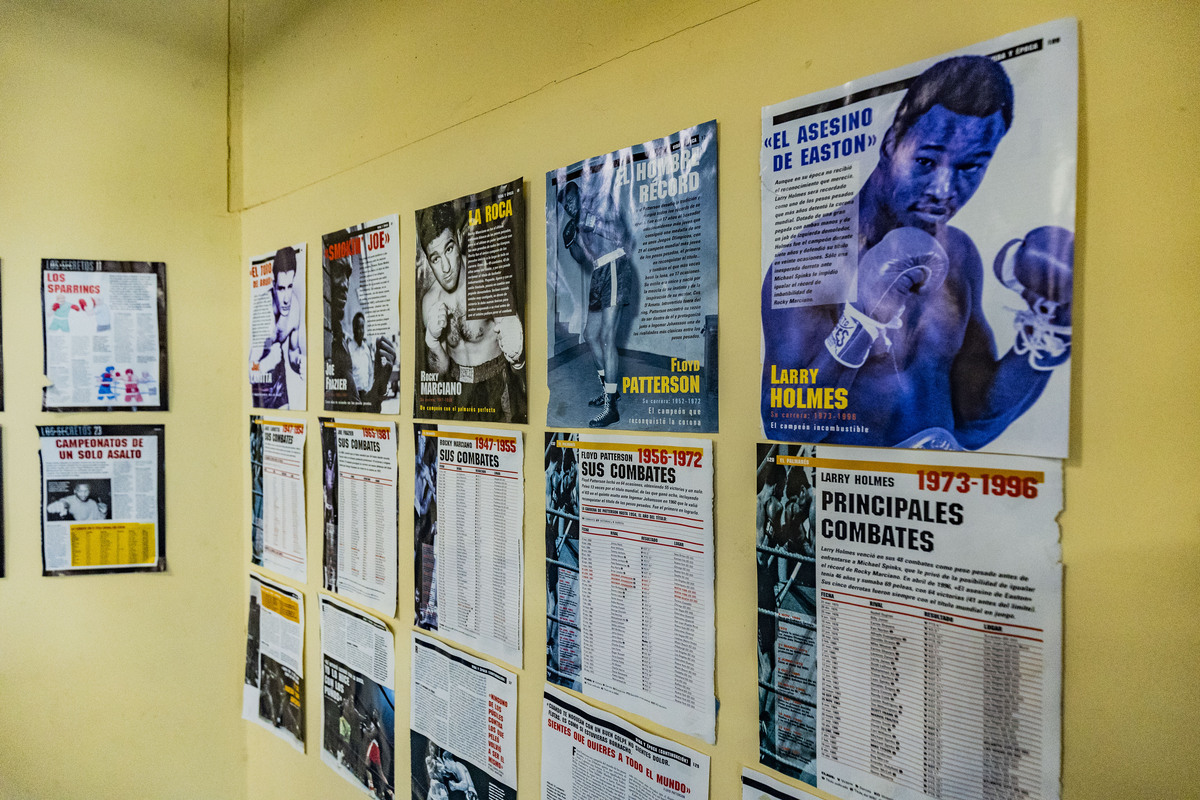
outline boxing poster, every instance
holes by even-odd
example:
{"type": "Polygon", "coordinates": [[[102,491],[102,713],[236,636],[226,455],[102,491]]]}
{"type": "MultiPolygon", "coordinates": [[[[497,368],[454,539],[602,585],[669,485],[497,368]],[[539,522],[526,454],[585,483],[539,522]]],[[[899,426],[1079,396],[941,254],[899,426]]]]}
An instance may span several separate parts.
{"type": "Polygon", "coordinates": [[[514,430],[415,423],[414,574],[416,606],[415,625],[517,666],[522,665],[524,457],[522,435],[514,430]]]}
{"type": "Polygon", "coordinates": [[[515,800],[517,778],[517,678],[517,674],[448,646],[435,639],[413,632],[411,642],[410,734],[412,800],[437,800],[457,797],[515,800]]]}
{"type": "Polygon", "coordinates": [[[322,677],[321,761],[368,796],[377,799],[395,797],[395,650],[394,635],[385,622],[323,594],[319,597],[322,677]]]}
{"type": "Polygon", "coordinates": [[[43,575],[62,575],[131,572],[159,572],[166,571],[164,433],[163,425],[81,425],[73,426],[38,426],[41,469],[43,575]]]}
{"type": "Polygon", "coordinates": [[[43,411],[98,411],[168,410],[165,263],[143,262],[42,259],[44,372],[48,384],[43,389],[43,411]]]}
{"type": "Polygon", "coordinates": [[[549,426],[700,433],[718,431],[718,376],[717,125],[712,120],[667,136],[594,157],[546,173],[548,342],[549,426]]]}
{"type": "Polygon", "coordinates": [[[787,785],[765,774],[743,767],[741,777],[742,793],[741,800],[811,800],[817,796],[808,792],[787,785]]]}
{"type": "Polygon", "coordinates": [[[242,718],[256,723],[287,742],[299,752],[304,752],[305,746],[303,654],[304,646],[304,597],[299,591],[269,581],[251,572],[247,625],[247,639],[242,718]]]}
{"type": "Polygon", "coordinates": [[[762,312],[763,360],[760,407],[763,430],[768,439],[944,450],[975,450],[1057,457],[1068,455],[1078,91],[1076,21],[1067,18],[763,109],[762,186],[762,312]]]}
{"type": "Polygon", "coordinates": [[[528,414],[525,343],[526,273],[525,203],[522,178],[416,212],[416,347],[414,417],[422,418],[526,423],[528,414]]]}
{"type": "Polygon", "coordinates": [[[326,410],[394,414],[399,413],[399,370],[398,351],[399,329],[399,229],[396,214],[323,235],[322,240],[322,258],[324,289],[324,393],[326,410]]]}
{"type": "Polygon", "coordinates": [[[250,323],[249,381],[253,408],[284,409],[303,411],[306,407],[306,338],[305,325],[306,271],[306,246],[304,242],[250,259],[248,273],[250,292],[250,323]]]}
{"type": "Polygon", "coordinates": [[[641,715],[713,744],[715,740],[713,465],[711,439],[614,436],[563,432],[545,433],[547,614],[546,619],[547,680],[641,715]]]}
{"type": "Polygon", "coordinates": [[[250,419],[252,524],[252,563],[301,582],[307,579],[307,548],[303,456],[306,434],[305,422],[297,420],[273,420],[252,414],[250,419]]]}
{"type": "Polygon", "coordinates": [[[319,421],[322,452],[323,544],[323,587],[390,617],[395,614],[397,593],[398,499],[396,487],[397,451],[394,423],[321,417],[319,421]]]}
{"type": "Polygon", "coordinates": [[[1062,507],[1062,468],[1059,460],[978,453],[910,451],[776,443],[758,446],[756,529],[760,760],[764,765],[839,796],[859,800],[890,798],[1058,797],[1061,742],[1062,567],[1057,516],[1062,507]]]}
{"type": "Polygon", "coordinates": [[[655,735],[616,716],[581,701],[574,696],[547,685],[543,691],[541,797],[556,800],[676,800],[710,797],[710,756],[669,739],[655,735]]]}

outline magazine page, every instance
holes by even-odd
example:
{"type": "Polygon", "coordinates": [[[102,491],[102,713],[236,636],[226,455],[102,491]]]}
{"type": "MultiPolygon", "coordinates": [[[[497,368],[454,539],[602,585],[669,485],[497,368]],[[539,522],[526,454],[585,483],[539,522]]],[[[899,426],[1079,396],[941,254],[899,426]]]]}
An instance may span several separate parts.
{"type": "Polygon", "coordinates": [[[251,573],[247,630],[246,670],[243,691],[243,718],[258,724],[286,741],[299,751],[304,753],[304,699],[305,693],[303,672],[304,617],[303,594],[251,573]]]}
{"type": "Polygon", "coordinates": [[[1077,24],[1067,18],[762,109],[762,425],[767,439],[906,448],[976,450],[1053,457],[1067,457],[1074,255],[1078,72],[1077,24]]]}
{"type": "Polygon", "coordinates": [[[325,417],[319,419],[321,427],[325,519],[323,587],[389,616],[395,615],[397,596],[397,513],[395,424],[390,422],[367,422],[325,417]]]}
{"type": "Polygon", "coordinates": [[[306,244],[300,243],[249,259],[250,310],[249,331],[250,340],[249,379],[253,407],[267,409],[286,409],[302,411],[306,409],[306,244]]]}
{"type": "Polygon", "coordinates": [[[160,572],[166,570],[164,448],[164,428],[160,425],[84,425],[76,426],[39,426],[42,498],[43,575],[119,572],[160,572]]]}
{"type": "Polygon", "coordinates": [[[167,410],[167,376],[165,263],[145,262],[46,259],[42,260],[43,339],[45,376],[49,384],[43,390],[43,411],[133,410],[140,409],[167,410]]]}
{"type": "Polygon", "coordinates": [[[304,582],[307,574],[307,541],[305,525],[305,495],[303,465],[303,455],[305,440],[305,423],[301,421],[268,420],[258,416],[251,416],[252,563],[304,582]]]}
{"type": "Polygon", "coordinates": [[[713,471],[711,440],[683,438],[621,437],[549,431],[546,438],[547,680],[652,719],[710,743],[715,742],[713,471]]]}
{"type": "Polygon", "coordinates": [[[1057,517],[1062,508],[1062,465],[1057,460],[984,454],[889,450],[804,444],[759,445],[757,527],[760,748],[762,764],[842,797],[974,798],[992,794],[1049,799],[1058,798],[1061,739],[1062,570],[1057,517]]]}
{"type": "Polygon", "coordinates": [[[416,292],[417,346],[414,417],[513,423],[527,423],[528,410],[525,346],[526,282],[525,201],[521,179],[416,212],[417,248],[416,292]]]}
{"type": "Polygon", "coordinates": [[[507,800],[516,798],[516,675],[489,662],[468,655],[414,631],[411,644],[412,668],[410,735],[413,800],[459,796],[507,800]]]}
{"type": "Polygon", "coordinates": [[[321,596],[322,701],[322,729],[321,760],[329,767],[369,796],[379,798],[394,797],[395,727],[394,661],[394,636],[383,621],[329,597],[321,596]]]}
{"type": "Polygon", "coordinates": [[[548,381],[550,397],[546,423],[551,426],[700,433],[717,431],[718,248],[717,243],[717,125],[715,120],[550,171],[546,177],[548,381]]]}
{"type": "Polygon", "coordinates": [[[327,234],[322,237],[322,257],[324,288],[324,392],[325,410],[391,414],[399,414],[399,226],[396,214],[327,234]]]}
{"type": "Polygon", "coordinates": [[[416,450],[414,505],[414,573],[417,604],[415,624],[520,667],[522,662],[524,457],[522,433],[510,430],[415,424],[416,450]]]}
{"type": "Polygon", "coordinates": [[[709,757],[671,740],[654,735],[613,715],[586,704],[551,686],[546,686],[544,694],[542,736],[542,797],[560,800],[587,800],[602,797],[606,800],[681,800],[688,797],[705,798],[709,796],[709,757]]]}

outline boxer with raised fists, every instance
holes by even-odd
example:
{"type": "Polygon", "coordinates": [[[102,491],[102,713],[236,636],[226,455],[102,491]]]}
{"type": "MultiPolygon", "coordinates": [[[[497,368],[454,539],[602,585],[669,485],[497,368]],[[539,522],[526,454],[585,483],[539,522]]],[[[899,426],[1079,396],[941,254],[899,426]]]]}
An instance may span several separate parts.
{"type": "Polygon", "coordinates": [[[495,419],[508,422],[525,419],[524,344],[522,321],[515,314],[481,318],[468,317],[467,286],[466,219],[452,202],[417,211],[417,232],[422,256],[434,280],[425,282],[420,302],[424,332],[424,372],[435,373],[442,379],[462,384],[462,392],[456,398],[456,407],[474,409],[469,412],[459,411],[458,418],[479,419],[486,409],[495,409],[495,419]]]}
{"type": "Polygon", "coordinates": [[[807,441],[883,446],[976,449],[993,440],[1039,399],[1053,369],[1069,357],[1073,235],[1062,228],[1038,228],[1003,248],[995,261],[995,274],[1006,286],[1021,293],[1029,308],[1016,313],[1017,342],[1005,355],[998,357],[994,334],[983,310],[984,272],[981,256],[969,235],[948,223],[976,192],[1015,112],[1012,86],[1001,64],[985,56],[959,56],[939,61],[912,81],[881,143],[878,163],[856,196],[858,259],[854,299],[839,305],[773,307],[773,263],[763,282],[764,371],[761,411],[765,429],[772,438],[784,438],[768,424],[779,407],[773,406],[772,385],[778,375],[805,374],[813,391],[831,390],[852,426],[814,426],[800,437],[807,441]]]}

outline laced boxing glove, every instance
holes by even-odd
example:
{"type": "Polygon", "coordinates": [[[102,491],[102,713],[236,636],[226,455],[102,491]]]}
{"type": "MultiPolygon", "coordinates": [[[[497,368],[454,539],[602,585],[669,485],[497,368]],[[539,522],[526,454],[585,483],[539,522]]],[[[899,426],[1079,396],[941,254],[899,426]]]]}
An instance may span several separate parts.
{"type": "Polygon", "coordinates": [[[944,281],[948,267],[948,258],[942,246],[930,235],[916,228],[905,227],[892,230],[859,260],[857,276],[858,298],[854,303],[847,303],[839,321],[826,340],[826,348],[839,363],[852,368],[860,367],[865,363],[873,343],[882,336],[885,347],[891,344],[887,331],[900,328],[906,304],[914,297],[927,296],[938,290],[944,281]]]}
{"type": "Polygon", "coordinates": [[[1043,371],[1051,370],[1065,362],[1070,356],[1072,314],[1074,237],[1072,232],[1057,226],[1045,226],[1031,230],[1023,239],[1014,239],[1001,248],[994,262],[994,270],[997,277],[1006,287],[1021,294],[1028,308],[1015,310],[1014,325],[1016,336],[1013,347],[1014,352],[1021,355],[1027,354],[1032,369],[1043,371]]]}
{"type": "Polygon", "coordinates": [[[562,231],[562,238],[565,247],[569,249],[575,241],[577,234],[577,225],[576,221],[572,219],[567,222],[562,231]]]}

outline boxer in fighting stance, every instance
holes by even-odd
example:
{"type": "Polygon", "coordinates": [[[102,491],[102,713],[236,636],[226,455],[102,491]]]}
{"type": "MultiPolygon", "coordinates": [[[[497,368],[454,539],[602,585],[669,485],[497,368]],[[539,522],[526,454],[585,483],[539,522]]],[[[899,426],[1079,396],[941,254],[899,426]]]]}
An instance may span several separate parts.
{"type": "Polygon", "coordinates": [[[590,427],[605,427],[619,421],[619,359],[616,338],[623,310],[631,301],[636,277],[632,259],[635,243],[632,227],[624,212],[624,205],[618,202],[606,190],[589,197],[589,205],[585,208],[578,184],[572,181],[561,190],[558,198],[568,218],[562,230],[563,243],[575,261],[586,271],[590,271],[588,315],[584,335],[593,356],[603,393],[588,403],[592,406],[602,406],[601,412],[588,423],[590,427]]]}
{"type": "Polygon", "coordinates": [[[524,350],[523,325],[516,315],[472,319],[467,317],[466,238],[462,220],[458,219],[450,203],[417,212],[418,238],[435,281],[427,287],[421,300],[422,318],[425,329],[426,371],[463,384],[463,391],[456,401],[460,407],[497,408],[502,421],[524,420],[524,350]]]}
{"type": "Polygon", "coordinates": [[[771,370],[803,368],[816,371],[816,386],[847,389],[848,410],[869,434],[814,430],[803,435],[809,441],[945,449],[976,449],[993,440],[1038,399],[1052,371],[1069,357],[1074,235],[1058,227],[1039,228],[1005,246],[996,259],[995,274],[1010,288],[1020,292],[1029,307],[1016,315],[1017,341],[1009,352],[997,359],[994,336],[982,310],[983,264],[973,241],[962,231],[947,224],[978,189],[992,157],[1013,119],[1013,88],[1003,68],[988,57],[966,56],[942,60],[914,79],[882,141],[879,162],[858,194],[858,245],[857,300],[843,305],[772,308],[770,270],[762,285],[762,317],[765,334],[762,416],[769,432],[771,370]]]}

